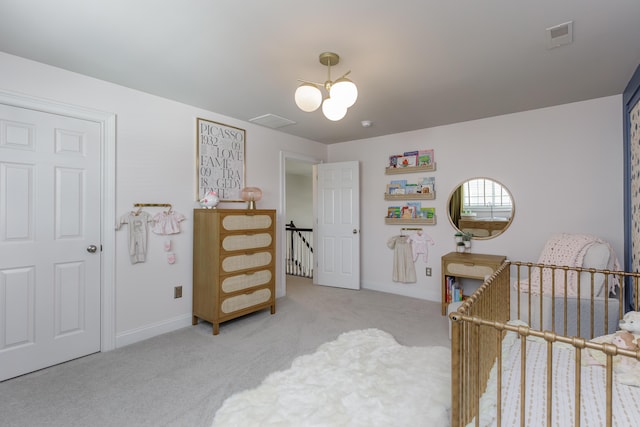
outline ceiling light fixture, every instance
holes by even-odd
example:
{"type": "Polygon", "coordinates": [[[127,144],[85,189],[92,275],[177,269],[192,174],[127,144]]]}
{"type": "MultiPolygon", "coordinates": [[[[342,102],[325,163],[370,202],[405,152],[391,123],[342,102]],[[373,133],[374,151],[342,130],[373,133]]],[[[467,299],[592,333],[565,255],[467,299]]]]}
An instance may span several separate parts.
{"type": "Polygon", "coordinates": [[[312,112],[318,109],[322,104],[322,111],[326,118],[333,121],[341,120],[346,114],[348,108],[352,106],[356,102],[358,94],[356,85],[346,77],[351,72],[350,70],[335,81],[331,81],[331,66],[336,66],[339,62],[339,58],[338,54],[330,52],[325,52],[319,55],[319,60],[321,64],[327,66],[328,72],[327,82],[319,83],[302,80],[298,80],[303,83],[296,89],[295,96],[296,105],[303,111],[308,112],[312,112]],[[323,97],[320,87],[324,87],[328,94],[323,102],[323,97]]]}

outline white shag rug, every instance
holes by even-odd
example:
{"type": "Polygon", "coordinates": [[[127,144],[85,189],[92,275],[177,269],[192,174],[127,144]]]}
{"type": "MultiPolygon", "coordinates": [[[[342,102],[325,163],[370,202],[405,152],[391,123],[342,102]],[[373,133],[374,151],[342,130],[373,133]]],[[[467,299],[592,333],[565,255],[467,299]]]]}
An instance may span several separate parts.
{"type": "Polygon", "coordinates": [[[290,369],[270,374],[257,388],[237,393],[226,400],[216,414],[213,423],[213,427],[290,426],[350,426],[403,426],[450,426],[451,386],[450,349],[443,347],[408,347],[398,344],[390,334],[375,328],[342,333],[336,340],[321,345],[315,353],[298,357],[294,360],[290,369]]]}

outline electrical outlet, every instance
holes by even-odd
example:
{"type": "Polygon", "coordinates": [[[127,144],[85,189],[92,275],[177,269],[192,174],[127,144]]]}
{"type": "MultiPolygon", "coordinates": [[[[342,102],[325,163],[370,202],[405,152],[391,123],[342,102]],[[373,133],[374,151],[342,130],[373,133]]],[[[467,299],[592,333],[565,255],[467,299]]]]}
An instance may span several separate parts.
{"type": "Polygon", "coordinates": [[[175,287],[174,288],[174,299],[181,298],[182,298],[182,286],[180,285],[175,287]]]}
{"type": "Polygon", "coordinates": [[[432,269],[430,267],[426,267],[426,276],[430,276],[429,277],[432,275],[432,269]]]}

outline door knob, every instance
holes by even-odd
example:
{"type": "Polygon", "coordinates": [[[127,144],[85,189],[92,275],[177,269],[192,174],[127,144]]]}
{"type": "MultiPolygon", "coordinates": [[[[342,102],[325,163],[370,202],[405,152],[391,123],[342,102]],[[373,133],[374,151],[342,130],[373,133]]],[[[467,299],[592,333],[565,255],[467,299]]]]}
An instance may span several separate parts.
{"type": "Polygon", "coordinates": [[[89,245],[91,246],[88,246],[86,250],[87,250],[87,252],[91,253],[95,253],[97,250],[97,246],[93,245],[89,245]]]}
{"type": "Polygon", "coordinates": [[[359,233],[358,232],[357,229],[353,229],[352,233],[355,234],[359,233]]]}

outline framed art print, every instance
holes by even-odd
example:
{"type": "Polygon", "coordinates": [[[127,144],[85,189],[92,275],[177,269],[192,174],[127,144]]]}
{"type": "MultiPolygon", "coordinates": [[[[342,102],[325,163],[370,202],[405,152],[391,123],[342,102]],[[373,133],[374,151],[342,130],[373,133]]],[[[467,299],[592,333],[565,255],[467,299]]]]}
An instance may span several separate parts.
{"type": "Polygon", "coordinates": [[[221,202],[244,202],[241,198],[241,191],[245,184],[245,148],[246,130],[200,118],[197,118],[197,200],[201,200],[208,191],[215,191],[221,202]]]}

